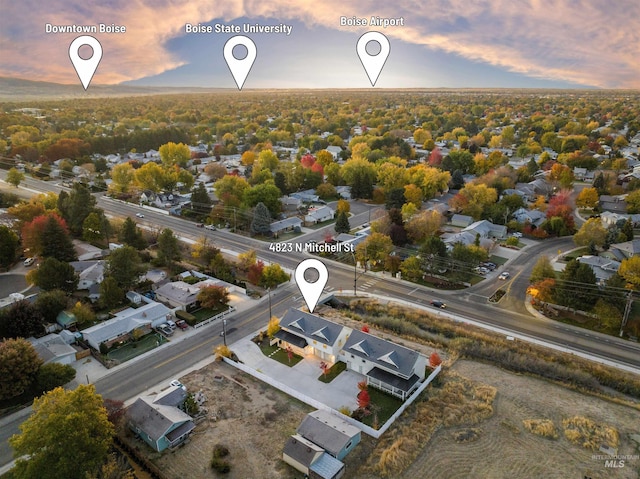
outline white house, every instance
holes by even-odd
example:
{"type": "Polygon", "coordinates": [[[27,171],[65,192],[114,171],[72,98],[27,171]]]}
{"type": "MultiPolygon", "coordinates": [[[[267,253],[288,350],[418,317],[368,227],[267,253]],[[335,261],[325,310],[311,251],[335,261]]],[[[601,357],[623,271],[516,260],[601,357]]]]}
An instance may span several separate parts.
{"type": "Polygon", "coordinates": [[[104,269],[105,265],[104,261],[77,261],[69,263],[78,274],[79,280],[77,290],[90,290],[92,286],[100,284],[104,278],[104,269]]]}
{"type": "Polygon", "coordinates": [[[339,353],[345,343],[349,329],[324,318],[292,308],[290,308],[280,321],[280,330],[274,335],[279,344],[285,343],[291,346],[294,351],[303,355],[312,354],[333,363],[337,360],[339,353]]]}
{"type": "Polygon", "coordinates": [[[322,206],[317,208],[310,208],[307,214],[304,219],[306,225],[311,225],[331,220],[335,217],[335,211],[331,207],[327,206],[322,206]]]}
{"type": "Polygon", "coordinates": [[[368,384],[404,400],[416,389],[425,377],[427,358],[415,351],[364,332],[351,329],[315,315],[292,308],[280,320],[280,329],[275,335],[273,341],[283,347],[290,346],[294,352],[304,355],[312,354],[331,363],[341,361],[345,363],[348,369],[365,376],[368,384]]]}
{"type": "Polygon", "coordinates": [[[139,328],[148,329],[159,325],[173,318],[171,310],[162,304],[155,302],[149,302],[143,306],[136,308],[128,308],[117,313],[114,318],[105,321],[82,331],[82,335],[85,341],[94,349],[99,350],[101,343],[111,344],[127,338],[132,331],[139,328]]]}

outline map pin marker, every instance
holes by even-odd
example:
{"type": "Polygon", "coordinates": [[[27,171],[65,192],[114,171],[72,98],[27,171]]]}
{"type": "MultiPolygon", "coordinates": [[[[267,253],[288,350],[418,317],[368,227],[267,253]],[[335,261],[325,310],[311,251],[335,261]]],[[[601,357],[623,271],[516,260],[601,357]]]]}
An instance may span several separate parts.
{"type": "Polygon", "coordinates": [[[239,90],[241,90],[256,58],[257,50],[255,43],[249,38],[245,36],[238,35],[230,38],[225,44],[223,52],[225,60],[234,78],[234,80],[239,90]],[[235,58],[233,54],[233,48],[239,45],[244,46],[247,50],[246,58],[240,59],[235,58]]]}
{"type": "Polygon", "coordinates": [[[85,90],[87,89],[98,66],[102,57],[102,47],[98,40],[93,37],[84,35],[74,39],[69,48],[69,57],[85,90]],[[79,49],[86,44],[92,48],[93,52],[92,56],[88,59],[84,59],[79,56],[79,49]]]}
{"type": "Polygon", "coordinates": [[[362,63],[372,85],[374,86],[390,53],[390,44],[387,38],[381,33],[372,31],[364,34],[360,37],[357,43],[357,53],[362,63]],[[369,54],[366,49],[366,45],[373,41],[380,45],[380,51],[376,54],[369,54]]]}
{"type": "Polygon", "coordinates": [[[309,310],[312,313],[316,306],[328,279],[328,271],[325,265],[320,261],[316,259],[306,259],[297,266],[295,273],[295,279],[298,287],[303,296],[309,310]],[[310,269],[315,269],[318,273],[318,279],[314,282],[307,281],[304,276],[305,272],[310,269]]]}

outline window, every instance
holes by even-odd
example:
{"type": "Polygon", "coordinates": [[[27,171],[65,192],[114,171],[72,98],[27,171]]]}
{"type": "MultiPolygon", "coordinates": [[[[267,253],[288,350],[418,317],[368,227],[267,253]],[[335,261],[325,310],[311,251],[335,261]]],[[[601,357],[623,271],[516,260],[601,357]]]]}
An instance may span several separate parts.
{"type": "Polygon", "coordinates": [[[345,450],[351,449],[349,448],[352,446],[352,442],[354,441],[349,441],[345,447],[345,450]]]}

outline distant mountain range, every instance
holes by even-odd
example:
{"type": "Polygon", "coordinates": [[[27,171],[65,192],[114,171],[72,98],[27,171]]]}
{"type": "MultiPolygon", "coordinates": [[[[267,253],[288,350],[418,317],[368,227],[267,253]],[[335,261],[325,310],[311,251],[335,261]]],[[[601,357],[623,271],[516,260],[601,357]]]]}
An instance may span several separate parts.
{"type": "Polygon", "coordinates": [[[79,81],[75,84],[62,84],[4,77],[0,77],[0,102],[13,101],[46,100],[81,98],[88,98],[164,94],[197,93],[206,93],[228,91],[223,89],[187,87],[171,87],[116,85],[92,85],[85,91],[79,81]]]}

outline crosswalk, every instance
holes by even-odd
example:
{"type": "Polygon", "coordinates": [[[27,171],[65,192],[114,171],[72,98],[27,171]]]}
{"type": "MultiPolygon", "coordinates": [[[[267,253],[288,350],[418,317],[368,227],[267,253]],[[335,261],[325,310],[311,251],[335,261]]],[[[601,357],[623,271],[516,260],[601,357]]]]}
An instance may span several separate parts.
{"type": "Polygon", "coordinates": [[[367,282],[357,284],[357,288],[360,290],[365,290],[365,291],[375,285],[378,281],[377,279],[370,279],[366,281],[367,282]]]}

